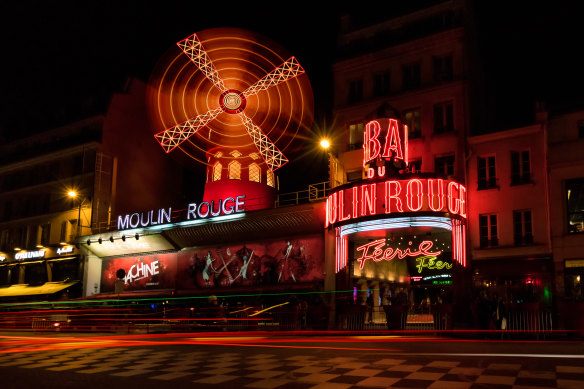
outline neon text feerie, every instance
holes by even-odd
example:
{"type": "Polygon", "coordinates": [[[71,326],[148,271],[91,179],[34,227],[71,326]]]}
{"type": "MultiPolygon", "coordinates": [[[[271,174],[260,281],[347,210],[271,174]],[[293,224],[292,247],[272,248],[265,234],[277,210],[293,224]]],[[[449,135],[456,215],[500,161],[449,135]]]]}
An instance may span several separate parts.
{"type": "Polygon", "coordinates": [[[363,217],[386,214],[394,215],[407,212],[435,212],[448,213],[466,218],[467,214],[466,205],[466,190],[465,186],[454,181],[441,179],[412,178],[407,180],[390,180],[373,183],[366,183],[349,188],[340,190],[332,194],[327,198],[326,211],[326,226],[363,217]]]}
{"type": "MultiPolygon", "coordinates": [[[[421,242],[416,250],[412,251],[413,247],[408,247],[404,249],[389,247],[383,248],[386,244],[386,239],[382,238],[364,245],[357,247],[356,251],[362,251],[362,256],[355,259],[360,262],[360,269],[363,269],[364,265],[367,260],[372,260],[375,262],[384,261],[390,261],[397,257],[397,258],[402,259],[406,257],[430,256],[433,257],[440,255],[442,251],[432,252],[433,242],[425,240],[421,242]]],[[[421,266],[417,269],[421,272],[421,266]]],[[[432,265],[436,265],[434,261],[432,265]]],[[[411,246],[412,242],[408,243],[411,246]]]]}

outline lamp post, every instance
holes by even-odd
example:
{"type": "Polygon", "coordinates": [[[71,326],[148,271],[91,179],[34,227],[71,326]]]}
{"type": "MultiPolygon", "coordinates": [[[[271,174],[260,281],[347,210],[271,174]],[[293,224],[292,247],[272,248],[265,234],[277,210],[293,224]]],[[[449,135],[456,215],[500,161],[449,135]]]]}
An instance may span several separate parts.
{"type": "MultiPolygon", "coordinates": [[[[79,199],[77,224],[76,238],[80,236],[81,218],[81,211],[83,200],[79,199]]],[[[66,193],[70,198],[75,199],[78,197],[78,193],[74,190],[70,190],[66,193]]]]}

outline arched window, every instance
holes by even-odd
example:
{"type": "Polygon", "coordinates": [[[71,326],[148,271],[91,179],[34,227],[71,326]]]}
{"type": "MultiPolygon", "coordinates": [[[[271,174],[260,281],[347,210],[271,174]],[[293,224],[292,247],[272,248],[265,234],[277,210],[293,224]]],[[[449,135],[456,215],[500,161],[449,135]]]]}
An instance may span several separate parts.
{"type": "Polygon", "coordinates": [[[270,170],[268,170],[266,174],[266,182],[269,186],[273,187],[275,186],[274,181],[274,173],[270,170]]]}
{"type": "Polygon", "coordinates": [[[249,165],[249,181],[257,182],[261,182],[261,171],[260,167],[257,164],[253,163],[249,165]]]}
{"type": "Polygon", "coordinates": [[[222,165],[220,162],[216,162],[214,166],[213,167],[213,176],[212,181],[216,181],[221,179],[222,171],[222,165]]]}
{"type": "Polygon", "coordinates": [[[241,165],[238,161],[233,161],[229,163],[228,168],[229,179],[237,179],[237,180],[241,179],[241,165]]]}

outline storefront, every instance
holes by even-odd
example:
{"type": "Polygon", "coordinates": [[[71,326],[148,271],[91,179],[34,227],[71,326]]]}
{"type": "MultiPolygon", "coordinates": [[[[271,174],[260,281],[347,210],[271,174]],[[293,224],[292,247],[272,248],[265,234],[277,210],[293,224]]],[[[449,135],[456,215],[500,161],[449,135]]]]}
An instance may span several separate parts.
{"type": "Polygon", "coordinates": [[[364,136],[364,180],[335,188],[327,199],[326,227],[335,235],[335,266],[337,290],[354,290],[349,303],[358,306],[365,306],[367,310],[365,320],[369,322],[385,322],[387,318],[382,307],[394,305],[423,309],[431,305],[452,303],[453,289],[458,269],[466,267],[466,189],[463,184],[450,179],[433,175],[407,173],[407,128],[393,118],[366,123],[364,136]]]}
{"type": "Polygon", "coordinates": [[[78,249],[71,245],[63,245],[58,247],[45,247],[30,251],[22,250],[10,255],[2,255],[0,262],[0,298],[6,301],[10,300],[19,301],[42,298],[50,300],[80,297],[82,292],[80,281],[82,277],[82,268],[78,249]]]}

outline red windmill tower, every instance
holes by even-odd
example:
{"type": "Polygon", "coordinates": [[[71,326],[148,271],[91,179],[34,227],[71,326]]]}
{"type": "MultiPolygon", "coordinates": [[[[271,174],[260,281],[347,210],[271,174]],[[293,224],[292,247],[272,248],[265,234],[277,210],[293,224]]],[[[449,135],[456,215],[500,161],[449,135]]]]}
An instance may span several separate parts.
{"type": "Polygon", "coordinates": [[[286,55],[284,49],[260,35],[239,29],[210,29],[190,36],[176,44],[180,50],[171,51],[153,73],[149,83],[148,100],[151,110],[156,139],[168,154],[178,148],[189,157],[207,165],[204,198],[205,202],[241,195],[246,195],[246,210],[272,207],[277,183],[274,172],[289,161],[284,153],[291,153],[299,143],[293,141],[309,129],[312,123],[313,103],[312,91],[306,74],[295,57],[286,55]]]}

